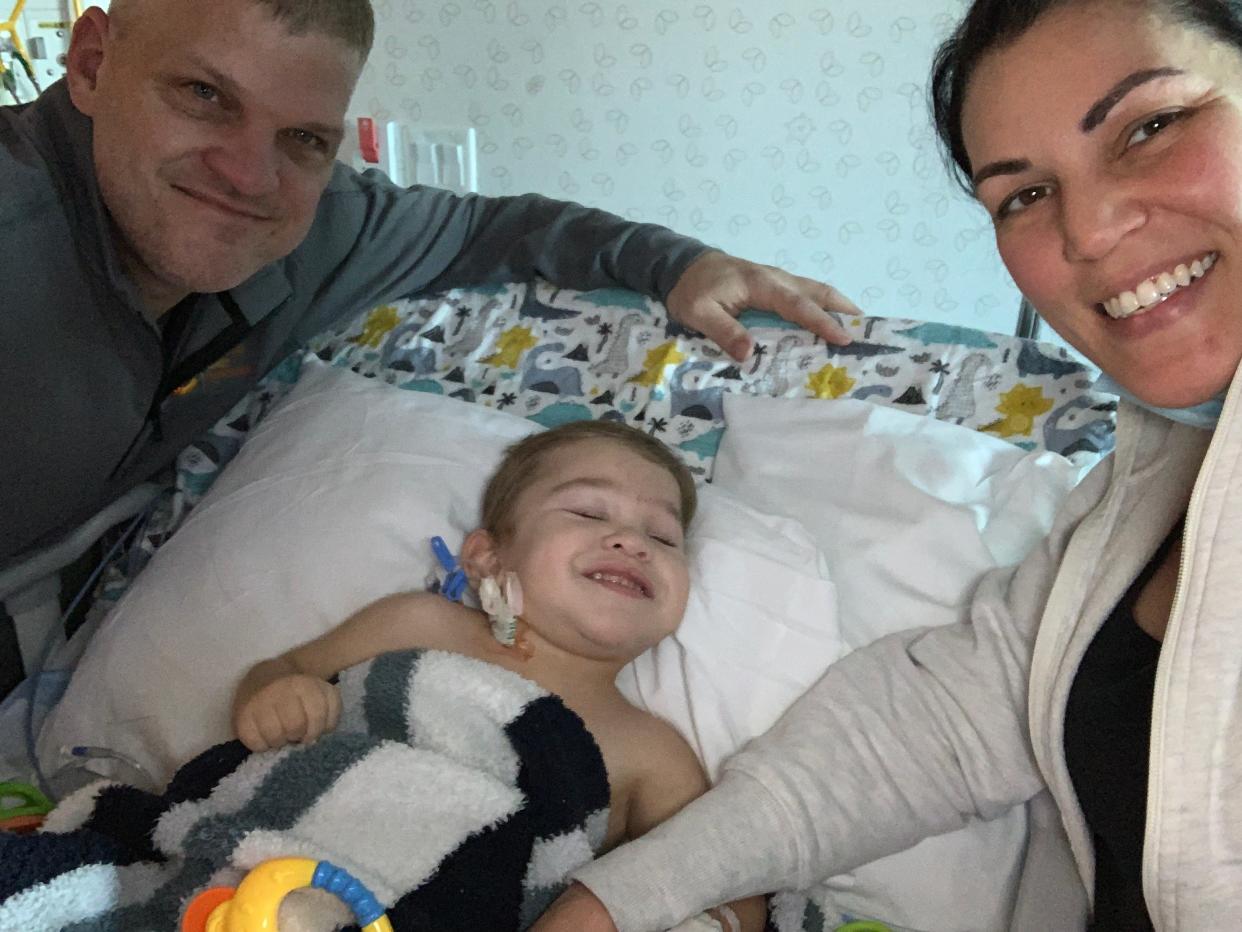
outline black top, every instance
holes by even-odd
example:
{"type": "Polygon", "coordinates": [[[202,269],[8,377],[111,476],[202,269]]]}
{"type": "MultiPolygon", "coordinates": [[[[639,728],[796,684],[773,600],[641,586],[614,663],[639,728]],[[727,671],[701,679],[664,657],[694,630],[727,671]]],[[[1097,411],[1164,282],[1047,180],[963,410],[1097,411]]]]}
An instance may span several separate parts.
{"type": "Polygon", "coordinates": [[[1087,649],[1071,687],[1066,709],[1064,744],[1068,769],[1093,842],[1096,862],[1094,899],[1095,907],[1089,932],[1136,932],[1153,929],[1142,891],[1142,864],[1145,829],[1153,694],[1161,643],[1140,629],[1134,617],[1134,602],[1181,532],[1179,524],[1122,598],[1087,649]]]}

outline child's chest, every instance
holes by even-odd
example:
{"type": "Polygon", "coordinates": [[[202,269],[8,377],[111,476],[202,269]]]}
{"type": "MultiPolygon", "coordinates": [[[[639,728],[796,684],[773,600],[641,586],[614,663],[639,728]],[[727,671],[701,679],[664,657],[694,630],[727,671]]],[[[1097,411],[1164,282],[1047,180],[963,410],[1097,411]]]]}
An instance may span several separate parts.
{"type": "Polygon", "coordinates": [[[645,759],[641,748],[624,721],[618,721],[606,715],[597,717],[588,714],[583,717],[600,750],[608,776],[610,796],[610,808],[606,846],[611,847],[629,838],[634,808],[638,803],[644,777],[638,764],[645,759]]]}
{"type": "Polygon", "coordinates": [[[616,755],[616,759],[605,750],[603,756],[608,775],[610,795],[610,808],[604,850],[609,850],[627,839],[630,808],[634,799],[635,775],[627,770],[622,755],[616,755]]]}

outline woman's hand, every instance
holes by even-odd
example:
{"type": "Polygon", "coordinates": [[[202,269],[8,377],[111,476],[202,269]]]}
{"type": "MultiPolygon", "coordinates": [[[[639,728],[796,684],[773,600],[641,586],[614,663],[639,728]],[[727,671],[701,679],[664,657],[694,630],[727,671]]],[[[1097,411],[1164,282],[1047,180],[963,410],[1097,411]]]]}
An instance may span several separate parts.
{"type": "Polygon", "coordinates": [[[530,932],[619,932],[603,905],[584,885],[574,882],[531,927],[530,932]]]}
{"type": "Polygon", "coordinates": [[[233,725],[237,736],[252,752],[278,748],[289,743],[309,743],[336,727],[341,713],[341,702],[338,688],[320,678],[299,673],[287,673],[274,678],[264,677],[261,668],[257,667],[242,683],[235,706],[233,725]]]}

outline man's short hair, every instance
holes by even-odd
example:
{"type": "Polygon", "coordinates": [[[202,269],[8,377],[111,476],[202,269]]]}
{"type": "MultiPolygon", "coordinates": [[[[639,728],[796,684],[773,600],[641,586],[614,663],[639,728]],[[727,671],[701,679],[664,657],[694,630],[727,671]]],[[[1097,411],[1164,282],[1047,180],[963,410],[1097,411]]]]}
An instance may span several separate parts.
{"type": "MultiPolygon", "coordinates": [[[[374,16],[370,0],[251,0],[262,7],[292,35],[319,34],[338,40],[365,61],[372,47],[375,29],[374,16]]],[[[112,0],[108,15],[123,28],[131,16],[142,15],[143,0],[112,0]]]]}
{"type": "Polygon", "coordinates": [[[697,495],[693,476],[687,467],[664,443],[635,427],[611,420],[584,420],[567,423],[529,436],[510,446],[486,487],[482,502],[480,526],[503,540],[513,533],[513,509],[521,493],[535,481],[543,458],[551,451],[584,441],[603,440],[615,443],[668,472],[675,479],[679,493],[679,518],[683,529],[688,528],[697,507],[697,495]]]}
{"type": "Polygon", "coordinates": [[[370,0],[253,0],[269,9],[275,19],[282,23],[292,35],[312,33],[324,35],[337,39],[356,52],[364,62],[372,47],[375,28],[373,11],[370,0]]]}

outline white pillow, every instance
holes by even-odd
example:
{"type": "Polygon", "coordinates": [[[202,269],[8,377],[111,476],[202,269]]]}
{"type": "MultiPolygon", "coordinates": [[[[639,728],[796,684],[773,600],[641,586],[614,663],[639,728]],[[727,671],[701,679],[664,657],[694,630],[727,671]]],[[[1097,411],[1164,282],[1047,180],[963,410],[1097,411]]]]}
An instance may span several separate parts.
{"type": "MultiPolygon", "coordinates": [[[[56,769],[63,746],[99,745],[133,758],[161,783],[181,763],[211,744],[230,737],[229,708],[235,683],[250,665],[327,631],[364,604],[391,592],[421,587],[435,564],[427,540],[438,533],[454,547],[475,524],[482,487],[508,444],[540,428],[529,421],[475,404],[418,392],[403,391],[312,360],[289,397],[264,420],[179,531],[162,547],[91,641],[60,704],[51,712],[40,735],[39,756],[45,770],[56,769]]],[[[822,557],[796,521],[761,514],[709,488],[702,488],[701,517],[691,535],[692,594],[679,634],[635,662],[618,680],[629,697],[674,723],[714,773],[721,759],[768,725],[843,649],[835,624],[835,592],[822,557]]]]}
{"type": "MultiPolygon", "coordinates": [[[[963,621],[977,578],[994,567],[1016,564],[1048,531],[1059,505],[1080,477],[1080,469],[1057,453],[1029,453],[1001,439],[931,418],[858,400],[779,399],[725,395],[726,430],[715,462],[714,486],[776,515],[797,516],[827,557],[837,588],[841,637],[853,649],[894,631],[963,621]]],[[[1007,928],[1025,843],[1025,811],[1020,807],[990,822],[978,822],[825,882],[811,894],[821,908],[843,914],[877,916],[893,924],[943,932],[1007,928]]]]}
{"type": "Polygon", "coordinates": [[[716,458],[713,486],[765,511],[798,519],[827,557],[839,593],[842,636],[852,648],[891,632],[962,621],[978,577],[993,567],[1014,565],[1047,533],[1061,502],[1078,480],[1081,470],[1066,458],[1051,452],[1029,453],[1001,439],[929,417],[858,400],[777,399],[726,394],[724,405],[726,429],[716,458]]]}

